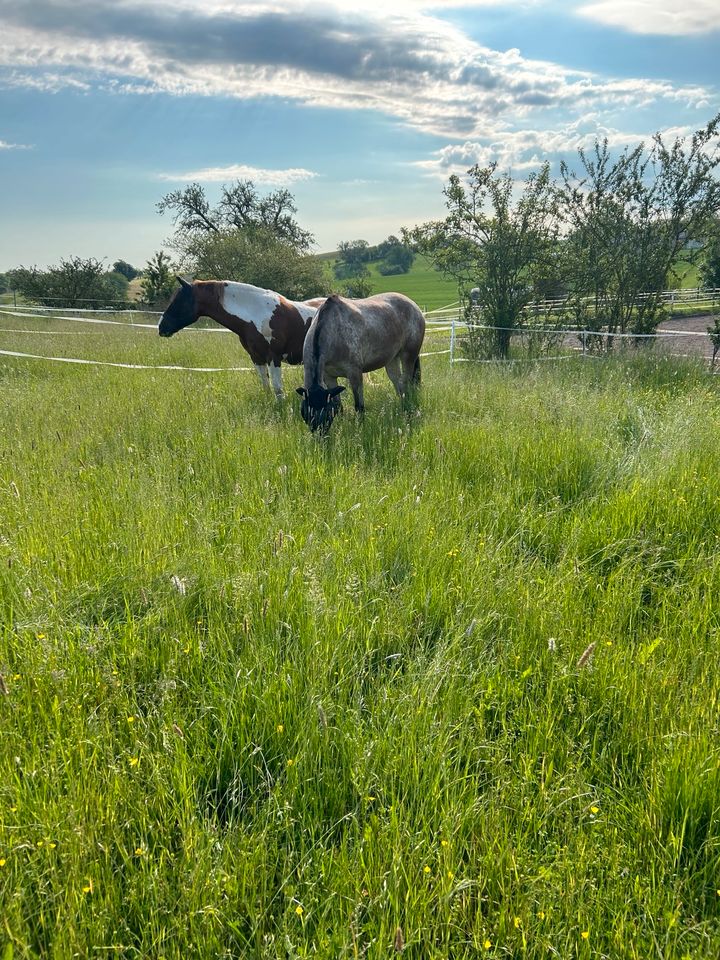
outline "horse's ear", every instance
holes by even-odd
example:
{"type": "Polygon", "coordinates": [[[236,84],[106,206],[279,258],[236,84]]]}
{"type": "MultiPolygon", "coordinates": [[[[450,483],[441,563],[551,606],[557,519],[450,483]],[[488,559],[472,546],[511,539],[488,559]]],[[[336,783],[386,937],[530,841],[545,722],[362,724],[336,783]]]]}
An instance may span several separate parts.
{"type": "Polygon", "coordinates": [[[330,389],[328,392],[328,397],[333,398],[338,395],[346,389],[346,387],[339,385],[330,389]]]}
{"type": "Polygon", "coordinates": [[[178,275],[176,275],[176,279],[178,280],[182,287],[187,288],[191,288],[192,284],[190,283],[182,277],[178,275]]]}
{"type": "Polygon", "coordinates": [[[307,396],[307,392],[305,388],[303,387],[297,387],[296,390],[297,394],[303,397],[307,396]]]}

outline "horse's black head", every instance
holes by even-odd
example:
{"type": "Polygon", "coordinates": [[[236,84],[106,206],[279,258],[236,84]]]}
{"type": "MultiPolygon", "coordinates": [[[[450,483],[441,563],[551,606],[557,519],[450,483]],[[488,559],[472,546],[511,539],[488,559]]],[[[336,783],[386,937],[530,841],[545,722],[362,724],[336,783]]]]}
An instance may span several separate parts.
{"type": "Polygon", "coordinates": [[[301,414],[304,420],[313,432],[318,430],[322,433],[326,433],[329,429],[334,418],[341,408],[339,394],[345,390],[345,386],[337,386],[329,389],[318,385],[313,385],[309,391],[302,387],[297,388],[297,393],[302,397],[301,408],[301,414]]]}
{"type": "Polygon", "coordinates": [[[180,330],[196,321],[199,315],[196,303],[196,297],[193,285],[182,278],[178,277],[181,286],[162,315],[158,327],[160,337],[170,337],[180,330]]]}

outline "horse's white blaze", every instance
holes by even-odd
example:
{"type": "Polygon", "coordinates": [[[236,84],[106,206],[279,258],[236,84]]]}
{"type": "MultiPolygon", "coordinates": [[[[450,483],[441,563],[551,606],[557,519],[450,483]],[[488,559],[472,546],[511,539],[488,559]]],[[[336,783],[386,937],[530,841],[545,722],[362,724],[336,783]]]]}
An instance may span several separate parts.
{"type": "Polygon", "coordinates": [[[279,296],[272,291],[260,289],[250,285],[237,282],[228,282],[222,287],[221,298],[221,304],[227,312],[247,322],[252,323],[269,344],[272,338],[272,331],[270,325],[270,320],[276,308],[280,304],[279,296]]]}

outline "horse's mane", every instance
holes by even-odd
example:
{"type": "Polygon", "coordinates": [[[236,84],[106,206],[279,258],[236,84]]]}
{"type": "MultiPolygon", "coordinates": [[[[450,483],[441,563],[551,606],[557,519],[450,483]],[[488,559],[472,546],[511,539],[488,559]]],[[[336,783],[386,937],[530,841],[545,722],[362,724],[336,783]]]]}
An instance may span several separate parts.
{"type": "Polygon", "coordinates": [[[337,294],[331,294],[318,310],[315,321],[315,333],[313,345],[313,359],[316,370],[320,356],[320,342],[321,336],[327,317],[335,311],[340,305],[340,301],[337,294]]]}

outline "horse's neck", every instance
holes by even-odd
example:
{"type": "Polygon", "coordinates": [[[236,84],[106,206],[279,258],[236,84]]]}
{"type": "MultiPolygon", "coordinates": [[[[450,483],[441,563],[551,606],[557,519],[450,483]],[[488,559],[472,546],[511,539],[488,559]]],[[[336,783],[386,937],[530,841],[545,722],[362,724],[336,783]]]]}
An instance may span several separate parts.
{"type": "Polygon", "coordinates": [[[216,282],[201,288],[199,308],[201,315],[207,316],[236,333],[241,334],[245,324],[259,325],[272,311],[274,306],[272,293],[248,284],[232,282],[216,282]]]}
{"type": "Polygon", "coordinates": [[[268,291],[248,284],[233,282],[229,282],[221,287],[220,300],[220,305],[227,313],[238,317],[249,322],[254,322],[260,315],[264,315],[271,311],[277,300],[277,296],[268,291]]]}

